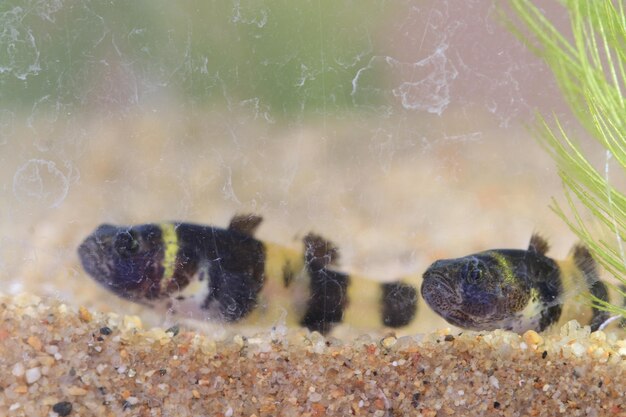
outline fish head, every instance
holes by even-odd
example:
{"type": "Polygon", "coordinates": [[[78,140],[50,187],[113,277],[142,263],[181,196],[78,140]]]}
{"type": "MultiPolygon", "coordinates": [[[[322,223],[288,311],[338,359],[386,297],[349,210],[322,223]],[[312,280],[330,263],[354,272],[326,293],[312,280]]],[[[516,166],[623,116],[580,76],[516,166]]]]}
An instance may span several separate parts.
{"type": "Polygon", "coordinates": [[[461,328],[476,330],[492,330],[499,327],[502,322],[511,314],[506,308],[510,303],[509,297],[518,292],[512,290],[518,284],[511,279],[511,271],[504,271],[499,263],[486,256],[471,256],[460,258],[435,261],[424,274],[421,289],[422,296],[429,306],[449,323],[461,328]]]}
{"type": "Polygon", "coordinates": [[[84,270],[97,282],[121,297],[137,301],[143,299],[149,299],[159,297],[159,283],[163,275],[164,269],[162,263],[164,252],[161,230],[157,225],[147,225],[128,227],[102,224],[82,242],[78,248],[78,254],[84,270]]]}

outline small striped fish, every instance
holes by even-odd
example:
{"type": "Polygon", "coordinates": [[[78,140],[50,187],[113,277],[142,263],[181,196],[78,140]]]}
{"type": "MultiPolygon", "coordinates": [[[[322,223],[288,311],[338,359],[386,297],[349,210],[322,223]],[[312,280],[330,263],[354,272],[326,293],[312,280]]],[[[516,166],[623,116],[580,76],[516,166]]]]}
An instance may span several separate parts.
{"type": "Polygon", "coordinates": [[[607,287],[599,278],[596,264],[587,248],[581,245],[575,245],[568,260],[556,261],[545,255],[549,247],[547,241],[534,233],[527,250],[503,249],[490,250],[455,259],[439,260],[432,264],[424,274],[421,289],[422,297],[433,310],[451,324],[465,329],[480,330],[508,329],[519,333],[529,330],[542,331],[561,321],[577,318],[581,323],[590,325],[593,332],[608,318],[608,312],[592,308],[585,323],[581,310],[588,305],[576,299],[575,294],[587,292],[602,300],[608,301],[607,287]]]}
{"type": "Polygon", "coordinates": [[[395,328],[405,326],[413,320],[417,307],[417,289],[403,282],[382,283],[346,274],[337,270],[338,250],[333,244],[314,234],[304,237],[302,250],[296,250],[255,239],[254,233],[262,221],[260,216],[242,215],[233,217],[228,229],[187,223],[167,223],[124,226],[101,225],[79,245],[78,253],[85,271],[101,284],[119,296],[127,299],[188,317],[226,322],[268,323],[287,312],[287,323],[304,326],[313,331],[327,333],[339,322],[361,328],[373,328],[371,310],[377,308],[379,325],[395,328]]]}

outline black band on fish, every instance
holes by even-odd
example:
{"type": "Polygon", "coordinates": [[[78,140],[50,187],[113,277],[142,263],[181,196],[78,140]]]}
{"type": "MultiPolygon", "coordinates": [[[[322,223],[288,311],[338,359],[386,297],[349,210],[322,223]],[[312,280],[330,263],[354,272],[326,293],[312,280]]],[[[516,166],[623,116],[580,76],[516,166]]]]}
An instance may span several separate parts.
{"type": "Polygon", "coordinates": [[[334,326],[343,320],[344,312],[348,302],[347,294],[347,290],[349,283],[349,277],[345,274],[324,268],[320,269],[316,268],[307,268],[310,278],[310,294],[307,306],[306,312],[301,321],[301,325],[306,327],[312,331],[317,331],[323,334],[328,333],[334,326]]]}
{"type": "Polygon", "coordinates": [[[382,289],[382,297],[381,301],[382,307],[382,320],[384,325],[389,327],[396,328],[408,325],[415,317],[417,309],[417,292],[414,286],[400,282],[394,282],[392,283],[385,283],[381,285],[382,289]]]}
{"type": "Polygon", "coordinates": [[[209,293],[203,305],[204,309],[211,310],[216,308],[220,316],[224,321],[233,322],[240,320],[251,312],[257,305],[257,295],[261,289],[261,285],[252,275],[245,272],[234,272],[224,268],[219,262],[212,264],[209,270],[210,281],[209,288],[209,293]]]}
{"type": "Polygon", "coordinates": [[[331,265],[337,265],[339,257],[339,252],[337,247],[331,242],[318,235],[310,233],[303,239],[305,247],[305,261],[307,265],[307,268],[314,269],[321,269],[331,265]]]}

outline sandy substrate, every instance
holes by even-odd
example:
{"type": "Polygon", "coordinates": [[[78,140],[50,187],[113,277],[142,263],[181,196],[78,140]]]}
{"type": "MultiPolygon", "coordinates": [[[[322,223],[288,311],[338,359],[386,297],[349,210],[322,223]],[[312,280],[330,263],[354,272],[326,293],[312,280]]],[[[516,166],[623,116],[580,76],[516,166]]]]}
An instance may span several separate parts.
{"type": "Polygon", "coordinates": [[[57,302],[43,301],[36,296],[2,297],[0,315],[0,367],[4,370],[0,386],[0,415],[23,416],[53,415],[94,416],[324,416],[328,415],[397,416],[411,415],[596,416],[626,416],[626,342],[599,331],[591,335],[573,322],[562,328],[559,334],[544,337],[532,332],[521,335],[499,331],[483,334],[468,332],[456,337],[444,330],[419,337],[396,338],[391,336],[376,339],[363,336],[351,344],[302,331],[281,329],[247,338],[236,336],[217,341],[180,329],[143,329],[138,317],[95,314],[84,308],[77,310],[57,302]]]}

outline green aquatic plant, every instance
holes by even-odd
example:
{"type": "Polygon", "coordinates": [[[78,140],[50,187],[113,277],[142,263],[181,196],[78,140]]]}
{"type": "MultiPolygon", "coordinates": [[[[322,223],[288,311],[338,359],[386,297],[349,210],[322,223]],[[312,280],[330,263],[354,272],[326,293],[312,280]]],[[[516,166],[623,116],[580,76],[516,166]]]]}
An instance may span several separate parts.
{"type": "MultiPolygon", "coordinates": [[[[577,119],[595,141],[603,147],[606,153],[605,167],[599,169],[589,162],[589,156],[555,115],[550,121],[538,114],[534,133],[556,162],[564,185],[567,206],[563,206],[553,199],[552,209],[559,215],[590,249],[598,261],[626,287],[626,196],[612,184],[610,176],[613,158],[622,174],[626,171],[626,100],[624,93],[626,86],[626,16],[622,0],[560,0],[561,4],[569,15],[571,35],[560,32],[540,9],[529,0],[512,0],[510,4],[518,20],[507,20],[512,30],[535,53],[542,58],[553,72],[560,89],[577,119]],[[592,213],[592,221],[584,220],[587,213],[592,213]]],[[[600,308],[625,317],[626,309],[623,305],[614,304],[592,297],[591,302],[600,308]]],[[[616,291],[625,297],[624,286],[613,286],[616,291]]]]}

